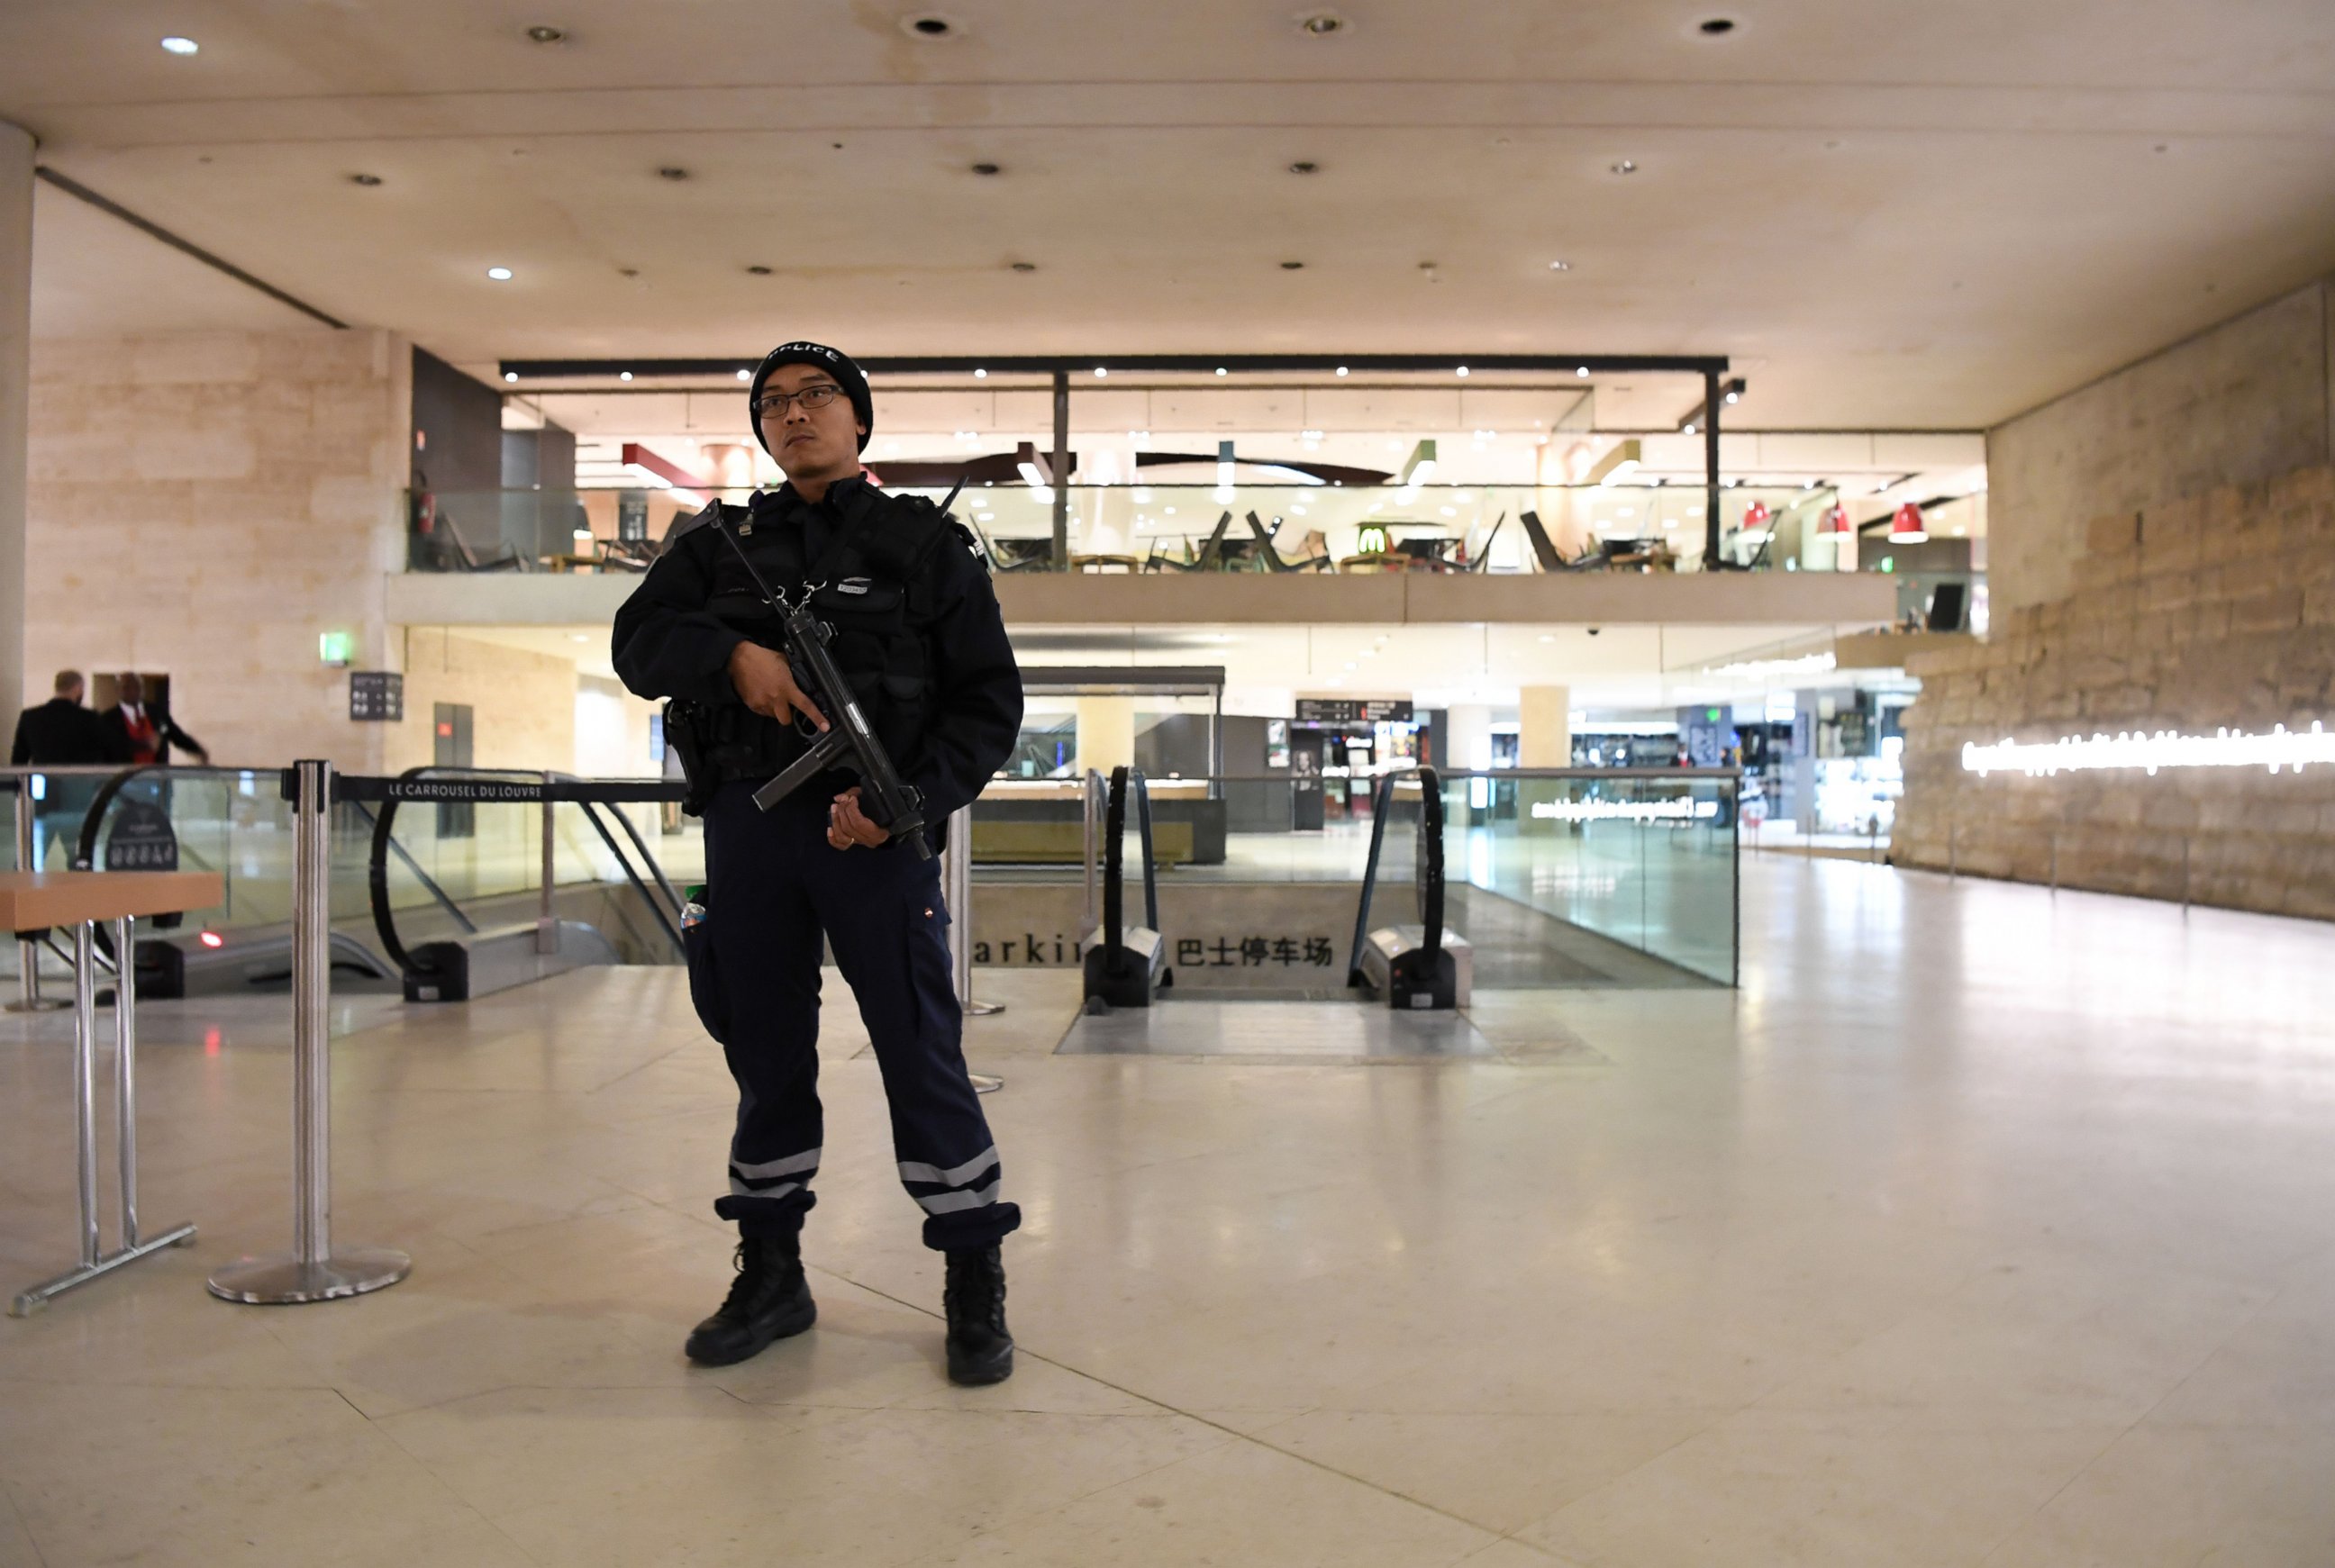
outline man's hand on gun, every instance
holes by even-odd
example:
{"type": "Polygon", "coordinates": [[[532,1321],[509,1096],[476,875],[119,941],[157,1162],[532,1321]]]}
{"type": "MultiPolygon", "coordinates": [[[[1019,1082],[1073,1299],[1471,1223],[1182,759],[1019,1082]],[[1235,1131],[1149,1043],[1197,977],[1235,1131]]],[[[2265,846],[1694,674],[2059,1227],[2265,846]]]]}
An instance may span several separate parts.
{"type": "Polygon", "coordinates": [[[795,682],[790,663],[785,655],[754,643],[741,641],[732,651],[729,662],[729,673],[740,699],[753,711],[788,724],[798,711],[822,732],[829,728],[828,720],[795,682]]]}
{"type": "Polygon", "coordinates": [[[843,850],[855,847],[877,847],[889,837],[888,831],[867,818],[860,806],[860,789],[855,787],[836,797],[831,807],[828,840],[833,848],[843,850]]]}

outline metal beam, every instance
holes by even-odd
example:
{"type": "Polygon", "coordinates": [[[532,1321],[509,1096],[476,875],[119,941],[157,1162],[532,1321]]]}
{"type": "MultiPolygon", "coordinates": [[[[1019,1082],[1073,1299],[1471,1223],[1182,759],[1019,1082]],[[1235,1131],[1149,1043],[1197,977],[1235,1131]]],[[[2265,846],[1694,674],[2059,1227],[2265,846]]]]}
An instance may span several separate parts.
{"type": "MultiPolygon", "coordinates": [[[[1510,353],[1454,354],[1144,354],[1071,356],[960,355],[868,357],[857,362],[868,374],[969,373],[979,368],[993,373],[1043,374],[1065,379],[1073,371],[1205,373],[1331,372],[1342,365],[1352,371],[1452,373],[1463,365],[1473,371],[1701,373],[1708,379],[1725,373],[1730,362],[1724,356],[1510,353]]],[[[499,363],[499,372],[528,380],[613,376],[628,371],[637,377],[734,376],[739,370],[751,371],[761,361],[758,354],[732,358],[508,359],[499,363]]]]}

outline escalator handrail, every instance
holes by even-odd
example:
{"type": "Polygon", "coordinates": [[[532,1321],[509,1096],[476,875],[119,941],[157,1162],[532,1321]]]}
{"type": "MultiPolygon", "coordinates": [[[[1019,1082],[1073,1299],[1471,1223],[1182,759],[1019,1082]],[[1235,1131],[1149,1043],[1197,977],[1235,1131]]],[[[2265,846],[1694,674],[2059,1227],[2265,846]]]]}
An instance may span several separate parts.
{"type": "Polygon", "coordinates": [[[1442,834],[1444,819],[1439,771],[1429,764],[1415,764],[1390,769],[1381,775],[1375,793],[1371,845],[1359,898],[1354,934],[1350,953],[1348,985],[1360,986],[1365,983],[1362,963],[1385,830],[1397,780],[1416,774],[1421,788],[1420,847],[1425,863],[1418,896],[1424,932],[1421,951],[1433,954],[1441,949],[1445,910],[1442,834]]]}
{"type": "Polygon", "coordinates": [[[1137,806],[1138,833],[1143,859],[1146,927],[1156,933],[1159,930],[1151,813],[1146,777],[1140,769],[1123,766],[1113,769],[1109,790],[1104,864],[1103,921],[1107,971],[1115,978],[1125,974],[1124,879],[1123,845],[1127,797],[1131,785],[1137,806]]]}
{"type": "MultiPolygon", "coordinates": [[[[382,801],[382,808],[373,820],[373,836],[367,866],[368,895],[375,927],[386,955],[402,975],[429,975],[436,971],[419,963],[400,941],[389,899],[386,855],[393,840],[392,829],[400,801],[393,799],[382,801]]],[[[402,782],[437,774],[456,774],[541,778],[541,774],[527,770],[446,768],[427,765],[410,769],[397,776],[402,782]]],[[[458,914],[458,918],[470,934],[478,930],[476,924],[458,914]]],[[[411,866],[412,858],[400,847],[401,856],[411,866]]]]}
{"type": "MultiPolygon", "coordinates": [[[[478,925],[442,888],[402,844],[392,836],[387,839],[387,848],[393,853],[421,884],[435,903],[468,934],[475,934],[478,925]]],[[[365,802],[353,800],[352,805],[369,828],[378,828],[376,815],[365,802]]]]}
{"type": "MultiPolygon", "coordinates": [[[[665,908],[651,892],[616,843],[593,802],[578,802],[584,813],[624,872],[629,883],[649,908],[666,934],[676,954],[685,956],[685,950],[679,928],[665,908]]],[[[552,803],[547,801],[545,808],[550,809],[552,803]]]]}

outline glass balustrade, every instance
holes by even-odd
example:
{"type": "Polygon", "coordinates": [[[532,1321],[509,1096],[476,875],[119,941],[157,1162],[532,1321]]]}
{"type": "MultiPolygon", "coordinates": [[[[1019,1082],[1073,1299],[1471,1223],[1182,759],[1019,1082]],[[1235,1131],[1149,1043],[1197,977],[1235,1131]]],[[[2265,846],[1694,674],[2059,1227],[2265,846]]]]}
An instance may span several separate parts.
{"type": "MultiPolygon", "coordinates": [[[[1703,571],[1707,493],[1699,486],[1355,485],[1317,484],[1069,485],[1061,494],[1067,561],[1055,558],[1055,489],[1016,483],[970,485],[951,509],[977,533],[1000,572],[1058,570],[1172,574],[1197,571],[1518,573],[1557,571],[1703,571]]],[[[656,557],[668,532],[714,496],[742,503],[750,491],[582,489],[412,492],[408,561],[412,571],[641,574],[656,557]]],[[[1720,559],[1730,568],[1830,572],[1861,567],[1853,537],[1826,531],[1835,490],[1740,486],[1721,490],[1720,559]]],[[[1865,539],[1862,569],[1876,569],[1882,547],[1865,539]]],[[[947,486],[902,486],[899,490],[941,499],[947,486]]]]}

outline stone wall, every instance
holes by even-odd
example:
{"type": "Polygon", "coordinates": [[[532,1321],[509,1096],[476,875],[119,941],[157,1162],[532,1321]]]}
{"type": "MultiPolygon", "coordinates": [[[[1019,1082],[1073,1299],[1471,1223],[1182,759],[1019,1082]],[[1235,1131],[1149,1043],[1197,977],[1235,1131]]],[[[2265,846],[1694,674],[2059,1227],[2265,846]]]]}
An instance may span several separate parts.
{"type": "Polygon", "coordinates": [[[402,724],[374,726],[387,732],[383,767],[392,773],[432,762],[434,750],[433,717],[436,703],[463,704],[472,708],[473,766],[485,769],[573,769],[578,678],[574,661],[431,627],[413,627],[402,635],[405,686],[405,718],[402,724]]]}
{"type": "Polygon", "coordinates": [[[2296,290],[2006,422],[1988,432],[1990,587],[1994,612],[2055,600],[2078,589],[2089,518],[2136,510],[2335,460],[2335,332],[2330,332],[2330,285],[2321,281],[2296,290]]]}
{"type": "Polygon", "coordinates": [[[347,718],[347,672],[319,663],[319,634],[351,633],[360,667],[396,668],[383,607],[383,575],[402,565],[411,353],[388,333],[317,329],[38,340],[32,358],[24,703],[45,700],[56,668],[168,672],[175,712],[221,763],[268,764],[322,755],[348,769],[378,769],[388,728],[347,718]]]}
{"type": "Polygon", "coordinates": [[[1962,744],[2174,729],[2191,733],[2335,722],[2335,469],[2322,464],[2091,518],[2070,566],[2074,587],[1997,614],[1991,639],[1912,657],[1907,668],[1923,682],[1921,699],[1907,714],[1906,789],[1894,839],[1897,864],[2123,893],[2274,913],[2335,918],[2335,769],[2291,773],[2211,769],[1976,777],[1961,768],[1962,744]]]}

